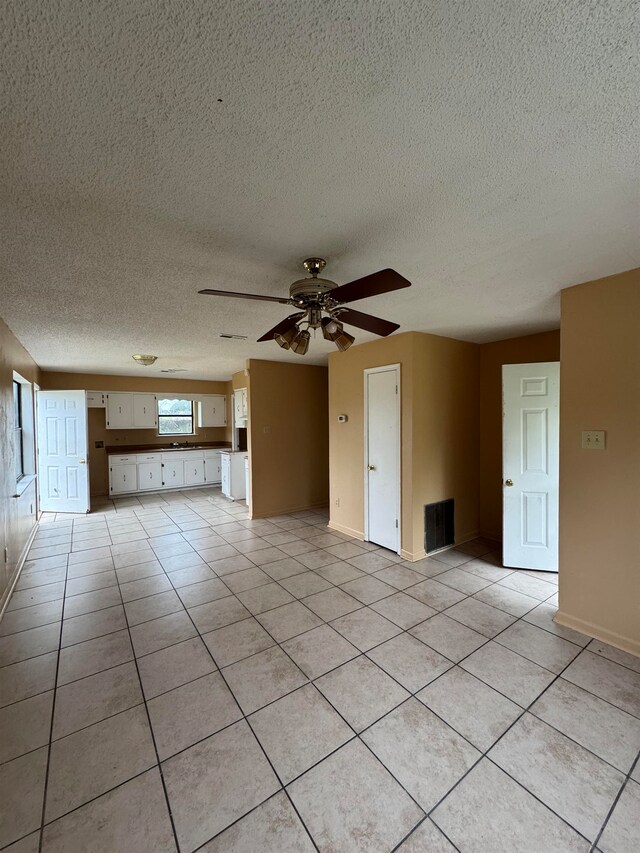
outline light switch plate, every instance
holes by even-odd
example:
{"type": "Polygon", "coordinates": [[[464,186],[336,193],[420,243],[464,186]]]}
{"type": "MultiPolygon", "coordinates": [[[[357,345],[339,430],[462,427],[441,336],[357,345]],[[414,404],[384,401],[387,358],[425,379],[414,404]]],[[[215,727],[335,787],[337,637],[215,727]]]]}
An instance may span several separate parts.
{"type": "Polygon", "coordinates": [[[588,431],[583,431],[581,445],[582,449],[588,449],[605,450],[605,439],[606,433],[603,431],[590,430],[588,431]]]}

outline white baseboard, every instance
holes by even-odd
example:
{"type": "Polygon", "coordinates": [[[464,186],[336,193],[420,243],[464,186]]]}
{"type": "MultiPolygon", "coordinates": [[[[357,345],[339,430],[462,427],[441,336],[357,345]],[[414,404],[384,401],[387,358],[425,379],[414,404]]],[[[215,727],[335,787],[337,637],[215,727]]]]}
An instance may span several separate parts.
{"type": "Polygon", "coordinates": [[[557,623],[592,637],[631,654],[640,656],[640,641],[624,636],[591,622],[577,618],[558,610],[554,618],[557,623]]]}
{"type": "Polygon", "coordinates": [[[328,523],[328,527],[351,537],[359,540],[364,542],[364,535],[362,531],[358,531],[344,525],[339,524],[331,519],[328,523]]]}
{"type": "Polygon", "coordinates": [[[0,602],[0,620],[3,618],[5,610],[20,576],[22,570],[28,553],[39,526],[39,521],[36,521],[24,546],[18,561],[14,575],[11,581],[8,585],[0,602]]]}
{"type": "MultiPolygon", "coordinates": [[[[283,508],[278,508],[277,510],[271,509],[266,512],[257,513],[250,512],[250,518],[252,519],[267,518],[280,515],[290,514],[307,510],[312,511],[316,509],[326,509],[327,506],[326,501],[310,505],[308,504],[291,506],[283,508]]],[[[250,510],[249,505],[246,509],[250,510]]]]}

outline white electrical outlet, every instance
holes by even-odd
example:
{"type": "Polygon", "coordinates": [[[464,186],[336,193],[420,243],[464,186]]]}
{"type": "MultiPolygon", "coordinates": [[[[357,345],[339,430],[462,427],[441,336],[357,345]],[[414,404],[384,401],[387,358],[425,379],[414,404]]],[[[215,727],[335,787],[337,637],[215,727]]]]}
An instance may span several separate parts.
{"type": "Polygon", "coordinates": [[[581,445],[582,449],[588,449],[605,450],[605,438],[606,434],[605,431],[590,430],[582,432],[582,436],[581,445]]]}
{"type": "Polygon", "coordinates": [[[340,498],[336,498],[335,501],[335,505],[336,507],[340,507],[340,498]]]}

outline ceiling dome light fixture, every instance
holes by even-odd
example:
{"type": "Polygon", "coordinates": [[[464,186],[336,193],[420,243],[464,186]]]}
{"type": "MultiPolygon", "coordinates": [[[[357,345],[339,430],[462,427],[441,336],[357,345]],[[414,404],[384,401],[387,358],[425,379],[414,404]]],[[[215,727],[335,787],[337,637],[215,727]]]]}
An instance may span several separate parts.
{"type": "Polygon", "coordinates": [[[143,354],[135,354],[131,357],[139,364],[145,366],[149,366],[153,364],[157,360],[157,356],[153,355],[143,354]]]}

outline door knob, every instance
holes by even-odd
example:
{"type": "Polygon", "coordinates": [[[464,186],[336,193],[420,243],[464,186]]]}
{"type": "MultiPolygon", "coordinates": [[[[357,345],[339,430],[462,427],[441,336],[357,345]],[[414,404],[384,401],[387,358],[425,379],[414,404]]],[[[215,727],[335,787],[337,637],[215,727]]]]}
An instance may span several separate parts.
{"type": "Polygon", "coordinates": [[[80,459],[79,462],[79,464],[86,464],[86,460],[84,459],[80,459]]]}
{"type": "Polygon", "coordinates": [[[375,470],[375,466],[371,465],[367,465],[367,470],[371,471],[374,470],[375,470]]]}
{"type": "Polygon", "coordinates": [[[514,485],[513,480],[509,479],[506,479],[505,482],[505,486],[510,487],[511,487],[514,485]]]}

